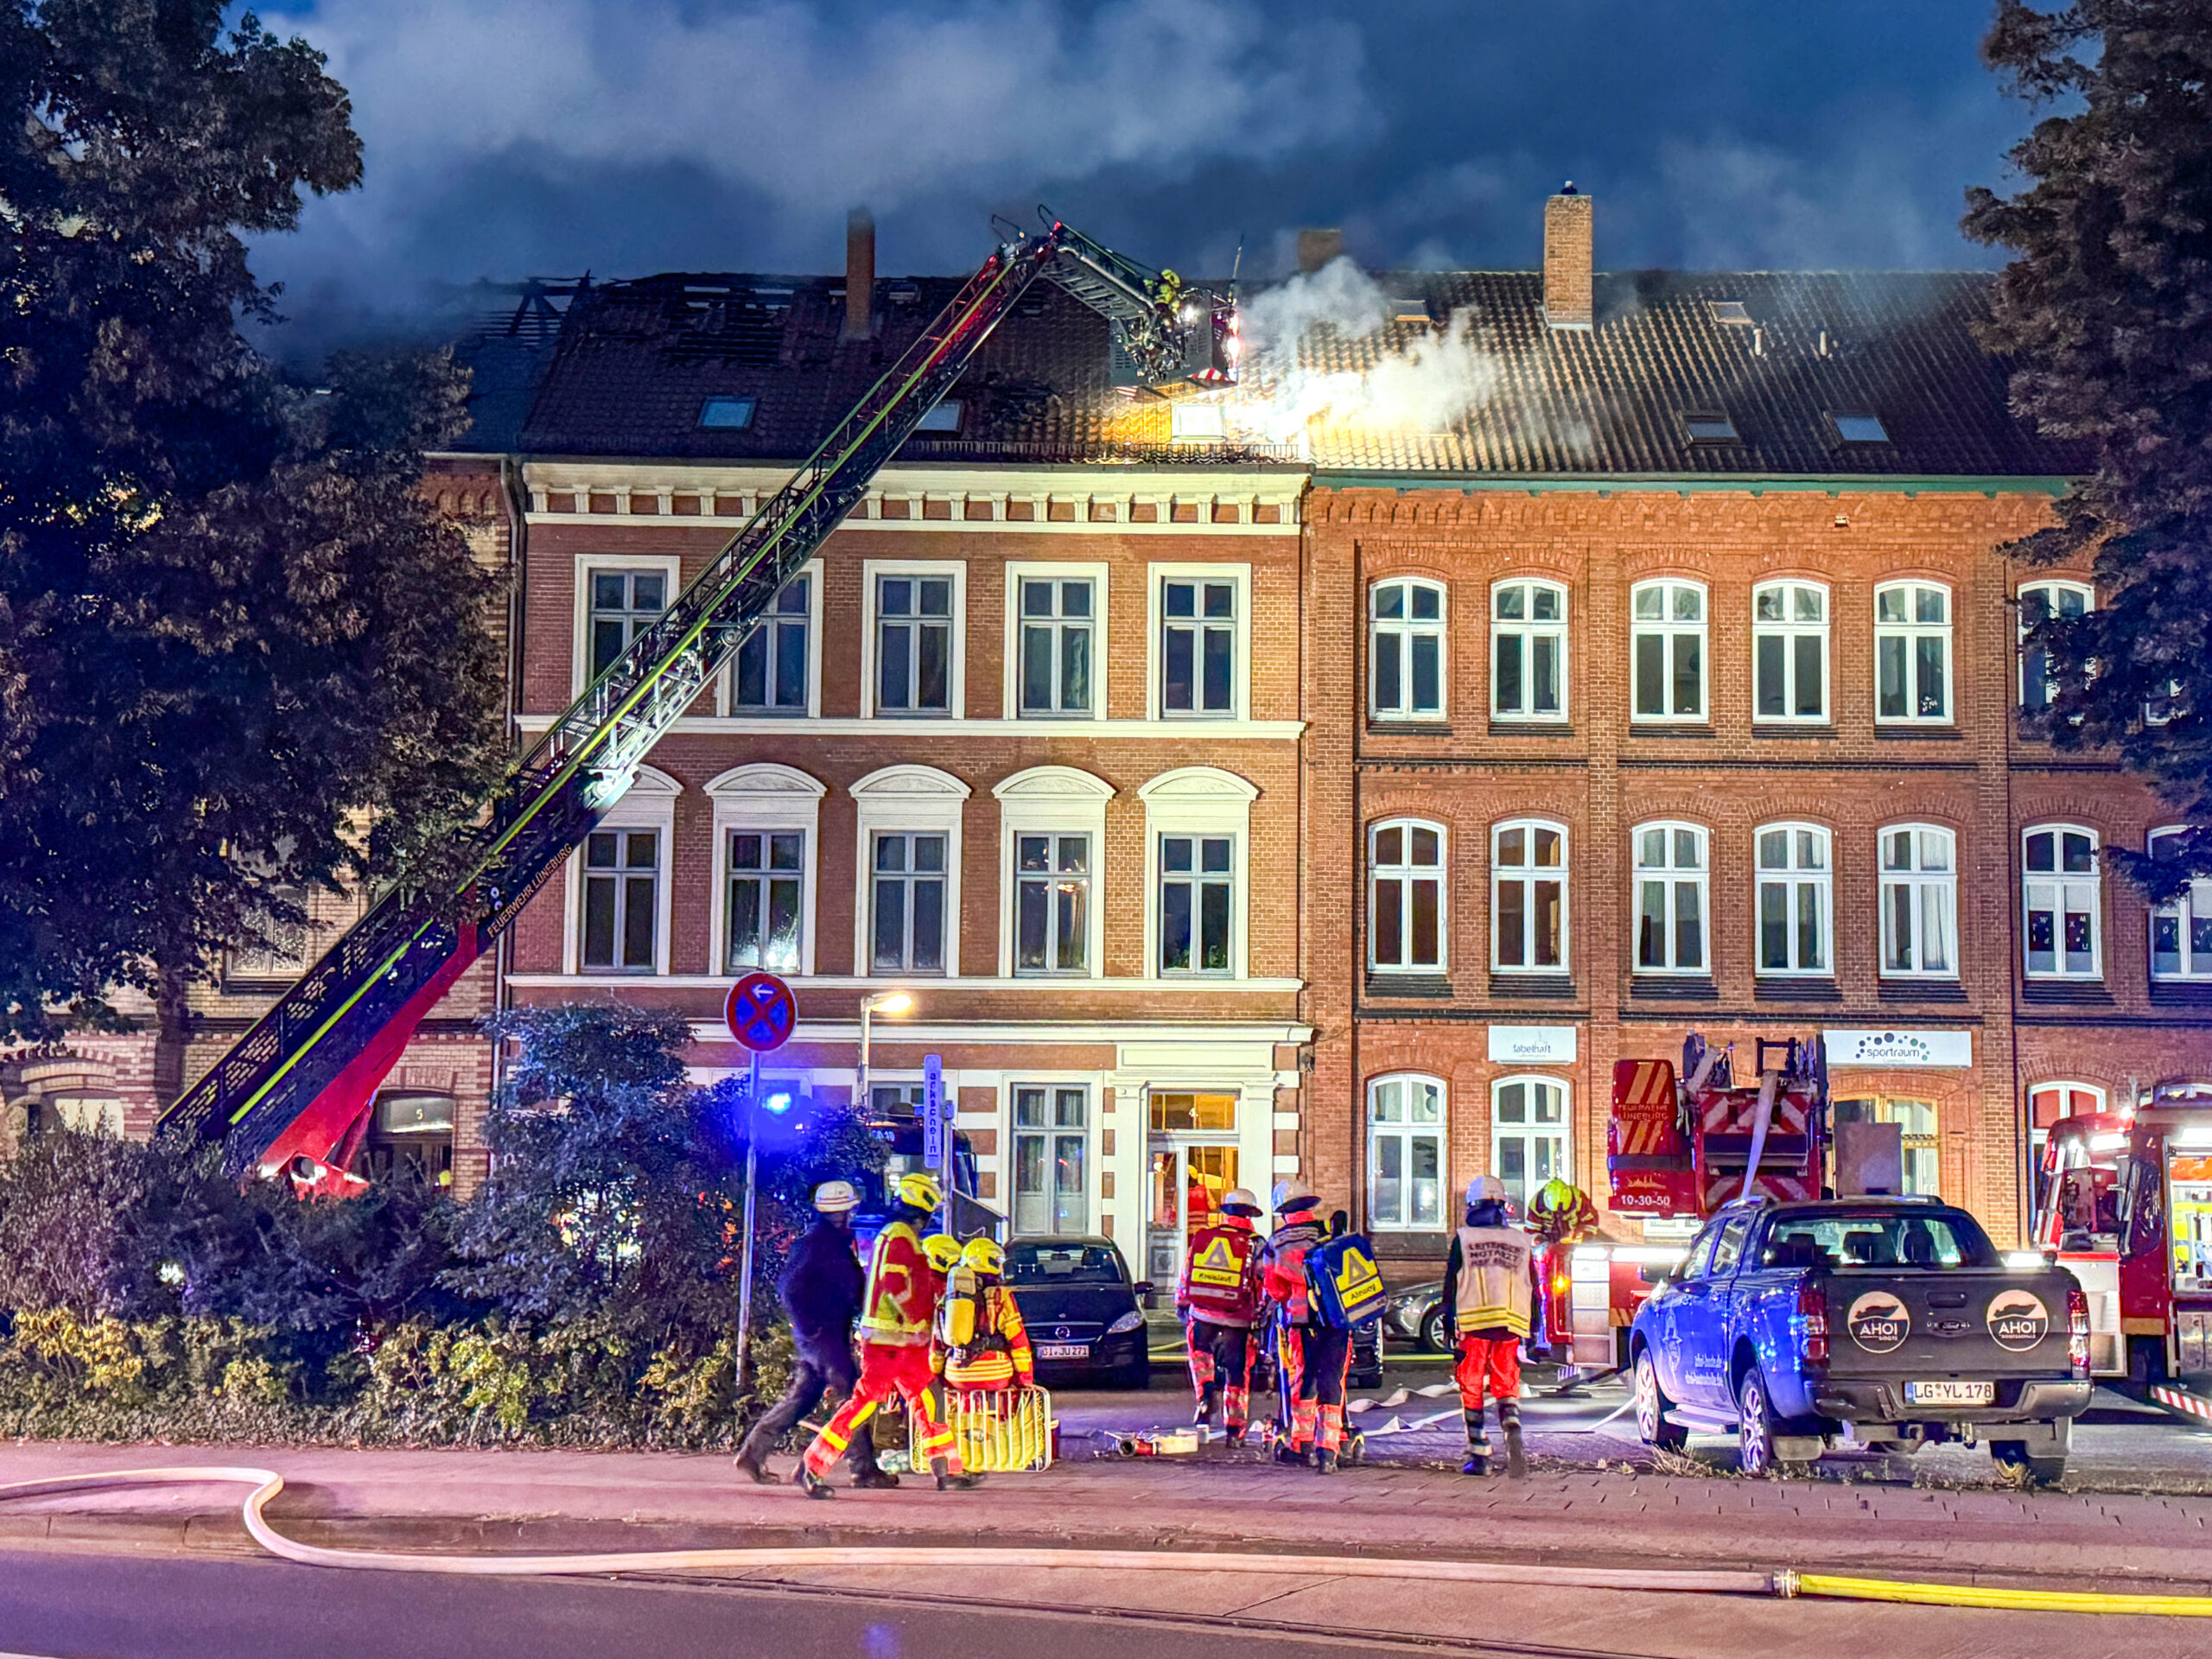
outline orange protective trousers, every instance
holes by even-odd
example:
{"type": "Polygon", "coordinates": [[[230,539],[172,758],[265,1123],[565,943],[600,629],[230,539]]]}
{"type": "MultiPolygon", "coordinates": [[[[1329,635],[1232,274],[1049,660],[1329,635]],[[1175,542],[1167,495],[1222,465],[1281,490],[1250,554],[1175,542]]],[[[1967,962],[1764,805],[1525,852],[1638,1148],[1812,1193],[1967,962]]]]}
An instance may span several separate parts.
{"type": "Polygon", "coordinates": [[[922,1443],[913,1449],[913,1468],[925,1470],[938,1459],[945,1459],[944,1473],[962,1473],[956,1439],[939,1403],[931,1350],[926,1344],[897,1345],[862,1342],[861,1372],[852,1392],[809,1447],[804,1457],[804,1466],[817,1478],[823,1477],[844,1452],[854,1433],[893,1398],[903,1398],[922,1427],[922,1443]]]}
{"type": "Polygon", "coordinates": [[[1488,1398],[1503,1402],[1517,1402],[1521,1385],[1520,1338],[1510,1335],[1497,1338],[1467,1333],[1459,1338],[1460,1357],[1454,1374],[1464,1410],[1479,1415],[1488,1398]]]}

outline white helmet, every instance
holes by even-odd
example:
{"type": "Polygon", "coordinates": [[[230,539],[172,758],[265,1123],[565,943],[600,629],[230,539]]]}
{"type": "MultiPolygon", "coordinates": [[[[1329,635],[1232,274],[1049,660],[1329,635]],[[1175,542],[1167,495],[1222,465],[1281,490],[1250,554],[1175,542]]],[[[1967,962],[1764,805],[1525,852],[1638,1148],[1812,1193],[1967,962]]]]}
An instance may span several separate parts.
{"type": "Polygon", "coordinates": [[[1484,1174],[1471,1181],[1466,1191],[1465,1202],[1469,1207],[1485,1203],[1506,1204],[1510,1197],[1509,1190],[1501,1179],[1494,1175],[1484,1174]]]}
{"type": "Polygon", "coordinates": [[[817,1211],[826,1215],[846,1213],[857,1208],[860,1201],[856,1189],[849,1183],[841,1179],[834,1179],[817,1185],[813,1195],[813,1205],[817,1211]]]}

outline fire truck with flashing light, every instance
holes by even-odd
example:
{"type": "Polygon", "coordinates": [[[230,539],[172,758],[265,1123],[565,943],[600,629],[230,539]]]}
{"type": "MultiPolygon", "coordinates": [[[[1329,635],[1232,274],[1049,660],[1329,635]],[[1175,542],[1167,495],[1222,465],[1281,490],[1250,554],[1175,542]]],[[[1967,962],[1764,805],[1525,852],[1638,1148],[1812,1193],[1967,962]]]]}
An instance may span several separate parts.
{"type": "MultiPolygon", "coordinates": [[[[1783,1202],[1824,1197],[1829,1134],[1827,1065],[1821,1038],[1755,1038],[1751,1065],[1738,1082],[1735,1044],[1714,1047],[1694,1031],[1685,1039],[1680,1069],[1667,1058],[1625,1058],[1615,1062],[1607,1153],[1610,1209],[1617,1215],[1697,1225],[1732,1201],[1761,1195],[1783,1202]]],[[[1683,1247],[1662,1241],[1617,1245],[1599,1239],[1576,1247],[1570,1260],[1572,1360],[1586,1369],[1617,1370],[1635,1312],[1668,1269],[1681,1261],[1683,1247]]]]}
{"type": "Polygon", "coordinates": [[[2030,1244],[2075,1273],[2090,1302],[2092,1372],[2187,1415],[2212,1421],[2212,1084],[2199,1082],[2157,1084],[2120,1113],[2076,1114],[2051,1126],[2040,1160],[2030,1244]]]}

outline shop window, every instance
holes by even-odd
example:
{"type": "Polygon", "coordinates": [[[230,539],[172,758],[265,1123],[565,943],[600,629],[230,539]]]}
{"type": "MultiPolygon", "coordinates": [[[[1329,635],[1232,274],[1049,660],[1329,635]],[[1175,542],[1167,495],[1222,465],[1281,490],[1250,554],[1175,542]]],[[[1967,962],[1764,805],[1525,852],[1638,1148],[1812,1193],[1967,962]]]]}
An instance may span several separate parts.
{"type": "Polygon", "coordinates": [[[1530,1076],[1500,1078],[1492,1084],[1491,1171],[1506,1186],[1517,1211],[1525,1215],[1529,1198],[1551,1179],[1571,1179],[1568,1158],[1568,1085],[1557,1080],[1530,1076]]]}
{"type": "Polygon", "coordinates": [[[1084,1236],[1090,1232],[1088,1198],[1088,1089],[1081,1085],[1016,1085],[1014,1089],[1014,1231],[1020,1235],[1084,1236]]]}
{"type": "Polygon", "coordinates": [[[1375,1080],[1369,1087],[1368,1223],[1376,1229],[1438,1230],[1444,1226],[1443,1171],[1446,1166],[1445,1085],[1427,1077],[1397,1077],[1375,1080]]]}
{"type": "Polygon", "coordinates": [[[1149,1093],[1149,1127],[1155,1132],[1191,1131],[1235,1131],[1238,1096],[1232,1093],[1181,1092],[1154,1090],[1149,1093]]]}
{"type": "Polygon", "coordinates": [[[1939,1196],[1937,1121],[1935,1104],[1928,1100],[1903,1097],[1878,1096],[1840,1099],[1834,1103],[1836,1122],[1865,1122],[1897,1124],[1901,1129],[1903,1192],[1909,1195],[1939,1196]]]}

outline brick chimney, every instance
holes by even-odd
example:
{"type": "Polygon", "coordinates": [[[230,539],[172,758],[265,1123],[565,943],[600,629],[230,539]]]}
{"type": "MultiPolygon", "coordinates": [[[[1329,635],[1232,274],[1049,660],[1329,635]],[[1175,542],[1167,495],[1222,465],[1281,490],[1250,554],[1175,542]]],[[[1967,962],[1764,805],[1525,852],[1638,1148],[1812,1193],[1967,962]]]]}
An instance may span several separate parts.
{"type": "Polygon", "coordinates": [[[1547,201],[1544,218],[1543,308],[1547,322],[1554,328],[1590,328],[1593,327],[1593,207],[1591,197],[1579,194],[1571,180],[1547,201]]]}
{"type": "Polygon", "coordinates": [[[1298,266],[1301,273],[1309,274],[1318,271],[1344,252],[1341,229],[1305,228],[1299,231],[1297,241],[1298,266]]]}
{"type": "Polygon", "coordinates": [[[868,339],[872,333],[873,296],[875,276],[875,229],[871,213],[864,207],[853,209],[848,219],[845,301],[846,315],[840,338],[848,340],[868,339]]]}

